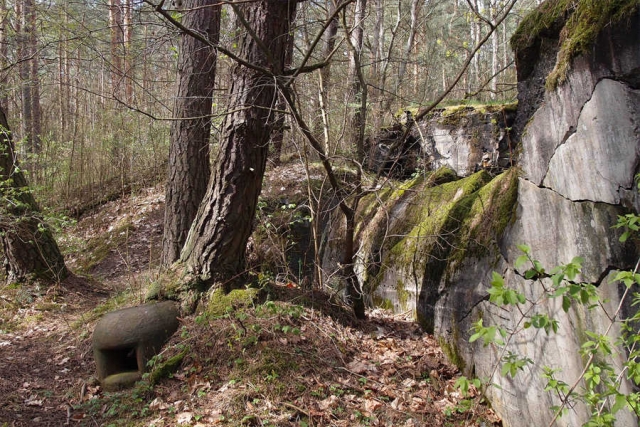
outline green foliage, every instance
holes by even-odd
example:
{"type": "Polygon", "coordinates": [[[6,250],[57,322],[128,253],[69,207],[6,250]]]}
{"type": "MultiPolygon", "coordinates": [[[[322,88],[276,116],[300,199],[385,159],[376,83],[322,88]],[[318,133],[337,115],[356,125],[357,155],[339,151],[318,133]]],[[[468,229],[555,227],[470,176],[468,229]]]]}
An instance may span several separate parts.
{"type": "Polygon", "coordinates": [[[482,385],[481,380],[477,378],[470,379],[465,376],[462,376],[458,378],[454,384],[454,388],[455,387],[460,390],[463,396],[467,396],[472,386],[479,389],[482,385]]]}
{"type": "MultiPolygon", "coordinates": [[[[612,426],[616,419],[616,413],[625,408],[640,415],[640,393],[623,386],[623,380],[628,379],[637,387],[640,383],[640,337],[637,333],[637,326],[640,321],[640,310],[628,318],[621,318],[620,310],[626,298],[632,298],[632,307],[640,306],[640,294],[637,290],[640,278],[636,265],[635,271],[620,271],[614,276],[613,283],[623,283],[626,289],[615,314],[607,314],[611,323],[604,334],[585,329],[580,352],[585,364],[582,374],[570,385],[559,377],[562,371],[546,366],[542,367],[542,377],[546,380],[545,391],[552,393],[559,399],[560,404],[551,408],[555,419],[565,414],[575,401],[582,401],[592,410],[587,426],[612,426]],[[608,334],[614,324],[619,324],[622,334],[616,341],[608,334]],[[620,356],[624,357],[623,367],[615,366],[613,359],[620,356]]],[[[516,328],[510,329],[496,325],[485,325],[483,318],[472,324],[470,342],[481,340],[484,346],[492,346],[500,352],[500,364],[494,368],[500,368],[501,375],[514,378],[520,371],[524,371],[535,362],[527,357],[523,357],[508,348],[512,339],[524,330],[531,328],[544,330],[547,336],[559,331],[559,322],[547,308],[547,301],[561,299],[563,312],[567,312],[574,307],[582,306],[588,311],[603,310],[602,301],[594,284],[577,282],[584,262],[584,258],[576,257],[568,263],[548,270],[538,260],[534,259],[530,248],[525,245],[518,245],[522,255],[515,260],[514,266],[533,288],[540,290],[540,296],[533,300],[527,299],[524,294],[508,286],[503,276],[494,271],[488,293],[490,303],[520,313],[516,328]]],[[[623,243],[637,231],[640,218],[636,215],[630,214],[620,218],[616,227],[626,230],[620,239],[623,243]]],[[[463,376],[455,383],[462,393],[467,394],[472,382],[463,376]]],[[[483,382],[482,387],[488,387],[492,384],[483,382]]]]}
{"type": "Polygon", "coordinates": [[[504,376],[510,376],[513,378],[515,377],[518,371],[524,370],[524,367],[534,363],[531,359],[527,357],[520,357],[515,353],[508,351],[506,355],[504,355],[501,361],[502,365],[501,374],[504,376]]]}
{"type": "Polygon", "coordinates": [[[633,232],[637,232],[640,228],[640,219],[637,215],[631,214],[626,215],[618,217],[618,221],[614,228],[621,228],[625,230],[620,238],[620,242],[626,242],[633,232]]]}
{"type": "Polygon", "coordinates": [[[507,336],[507,332],[504,328],[500,328],[496,326],[492,326],[486,327],[483,324],[483,319],[479,319],[477,322],[473,323],[473,330],[474,332],[468,340],[472,343],[479,339],[482,339],[484,347],[490,344],[504,345],[506,343],[501,339],[507,336]],[[496,337],[498,332],[499,332],[500,337],[496,337]]]}
{"type": "Polygon", "coordinates": [[[494,271],[491,284],[493,286],[489,289],[490,301],[491,302],[499,306],[506,305],[511,305],[524,304],[526,300],[524,294],[518,292],[512,289],[505,287],[503,277],[494,271]]]}

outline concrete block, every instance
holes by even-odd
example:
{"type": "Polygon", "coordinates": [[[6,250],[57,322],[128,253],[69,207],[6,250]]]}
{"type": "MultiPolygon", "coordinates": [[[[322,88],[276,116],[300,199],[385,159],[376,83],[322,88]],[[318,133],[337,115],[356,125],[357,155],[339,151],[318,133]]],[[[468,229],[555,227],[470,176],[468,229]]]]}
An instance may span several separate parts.
{"type": "Polygon", "coordinates": [[[179,326],[177,305],[169,300],[164,302],[148,304],[107,313],[97,324],[93,336],[93,346],[98,378],[106,391],[115,391],[132,386],[135,382],[141,378],[146,369],[147,362],[160,351],[162,347],[179,326]]]}

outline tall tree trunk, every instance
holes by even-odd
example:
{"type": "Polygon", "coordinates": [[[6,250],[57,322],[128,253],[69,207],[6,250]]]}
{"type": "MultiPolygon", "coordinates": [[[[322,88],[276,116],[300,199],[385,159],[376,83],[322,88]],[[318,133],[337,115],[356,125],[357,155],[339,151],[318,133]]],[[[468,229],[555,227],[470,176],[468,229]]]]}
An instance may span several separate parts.
{"type": "Polygon", "coordinates": [[[29,80],[30,74],[29,51],[27,28],[28,24],[27,13],[29,0],[17,0],[15,3],[16,23],[15,21],[16,33],[17,57],[19,62],[18,69],[20,80],[21,107],[20,114],[21,130],[20,135],[26,142],[28,148],[31,138],[30,132],[32,120],[32,111],[31,90],[29,80]]]}
{"type": "Polygon", "coordinates": [[[133,86],[134,74],[132,56],[133,17],[133,0],[124,0],[123,7],[123,47],[124,67],[125,99],[127,103],[133,102],[133,97],[134,93],[133,86]]]}
{"type": "Polygon", "coordinates": [[[41,119],[40,88],[39,67],[37,41],[36,8],[33,0],[27,0],[28,8],[27,14],[28,24],[28,49],[30,57],[29,79],[31,96],[32,121],[30,125],[30,141],[29,148],[31,152],[36,153],[41,152],[41,138],[42,130],[41,119]]]}
{"type": "MultiPolygon", "coordinates": [[[[190,232],[181,255],[189,271],[210,286],[214,282],[225,284],[243,271],[245,246],[252,230],[258,197],[261,189],[268,151],[268,145],[275,118],[272,110],[277,99],[274,79],[258,70],[237,64],[232,75],[230,108],[223,125],[223,135],[209,187],[190,232]]],[[[255,65],[269,69],[276,77],[282,73],[286,54],[286,41],[296,4],[296,0],[262,0],[251,2],[232,3],[239,19],[246,28],[240,39],[239,57],[244,58],[255,65]]]]}
{"type": "MultiPolygon", "coordinates": [[[[205,44],[188,34],[182,34],[180,40],[178,66],[178,86],[174,109],[174,117],[179,120],[172,121],[168,177],[166,195],[163,244],[163,265],[168,266],[177,260],[201,201],[206,191],[210,174],[209,149],[211,122],[212,98],[215,80],[216,52],[214,48],[205,44]]],[[[185,9],[183,23],[186,27],[203,35],[213,44],[217,44],[219,39],[221,10],[218,0],[184,0],[183,5],[185,9]]]]}
{"type": "Polygon", "coordinates": [[[16,158],[13,145],[4,111],[0,110],[0,190],[5,208],[0,209],[0,239],[4,253],[5,259],[4,263],[8,281],[13,282],[19,282],[27,280],[41,280],[47,282],[59,281],[67,276],[68,272],[59,249],[50,231],[41,219],[37,205],[32,195],[29,191],[27,182],[22,172],[16,166],[16,158]]]}
{"type": "MultiPolygon", "coordinates": [[[[8,32],[9,12],[6,4],[6,0],[0,0],[0,68],[3,70],[8,66],[8,32]]],[[[7,82],[9,74],[7,71],[0,71],[0,108],[8,112],[8,91],[7,82]]]]}
{"type": "MultiPolygon", "coordinates": [[[[286,122],[286,116],[285,112],[286,108],[286,102],[282,96],[278,94],[278,100],[276,116],[277,117],[271,140],[273,147],[272,161],[275,166],[279,165],[283,147],[285,130],[287,129],[286,122]]],[[[290,67],[293,58],[294,42],[293,32],[288,32],[286,42],[285,61],[284,68],[290,67]]]]}
{"type": "Polygon", "coordinates": [[[122,83],[122,54],[121,50],[124,38],[123,17],[123,13],[121,0],[108,0],[109,16],[109,23],[111,38],[110,44],[111,54],[111,88],[113,97],[120,98],[120,95],[122,83]]]}
{"type": "MultiPolygon", "coordinates": [[[[382,81],[381,70],[385,68],[382,64],[384,55],[385,33],[384,10],[384,0],[375,0],[375,5],[376,19],[373,31],[371,51],[371,64],[370,79],[373,83],[376,89],[370,94],[371,105],[381,105],[382,99],[384,95],[382,85],[382,81]]],[[[372,114],[372,125],[373,129],[378,129],[381,127],[384,115],[379,109],[378,114],[372,114]]]]}
{"type": "Polygon", "coordinates": [[[362,81],[361,56],[363,44],[364,22],[366,4],[366,0],[356,0],[354,19],[354,28],[351,35],[350,45],[349,83],[348,104],[357,105],[350,119],[351,139],[352,146],[356,151],[356,160],[361,163],[364,157],[364,146],[363,148],[366,99],[366,89],[362,81]]]}
{"type": "MultiPolygon", "coordinates": [[[[330,120],[328,112],[328,95],[331,85],[331,64],[328,64],[318,71],[319,82],[318,83],[318,106],[320,110],[321,117],[321,121],[315,122],[314,131],[317,137],[322,134],[323,136],[325,150],[327,153],[331,152],[329,131],[330,129],[330,120]]],[[[336,5],[333,0],[327,0],[327,17],[330,21],[324,35],[323,58],[329,58],[335,48],[335,44],[338,27],[338,20],[335,15],[336,5]]]]}
{"type": "MultiPolygon", "coordinates": [[[[356,108],[350,120],[351,136],[351,143],[355,150],[355,160],[357,164],[362,165],[364,160],[364,137],[366,121],[367,88],[361,66],[366,0],[357,0],[354,17],[355,23],[349,42],[350,52],[349,82],[350,86],[349,94],[350,100],[356,108]]],[[[353,266],[355,254],[355,216],[361,195],[362,178],[359,169],[353,187],[353,195],[350,206],[344,200],[342,210],[345,217],[346,225],[341,274],[345,281],[347,297],[357,318],[365,318],[364,296],[357,276],[353,266]]]]}
{"type": "Polygon", "coordinates": [[[405,74],[406,74],[407,63],[410,59],[411,53],[413,49],[418,28],[420,9],[422,4],[422,0],[412,0],[410,10],[410,18],[411,16],[410,28],[404,51],[403,57],[400,63],[396,85],[396,94],[400,96],[399,89],[403,83],[405,74]]]}
{"type": "MultiPolygon", "coordinates": [[[[491,99],[494,100],[497,98],[498,82],[499,60],[499,34],[497,30],[494,30],[491,36],[492,62],[491,63],[491,99]]],[[[497,17],[497,11],[498,5],[493,1],[489,1],[489,14],[491,22],[494,24],[497,17]]]]}

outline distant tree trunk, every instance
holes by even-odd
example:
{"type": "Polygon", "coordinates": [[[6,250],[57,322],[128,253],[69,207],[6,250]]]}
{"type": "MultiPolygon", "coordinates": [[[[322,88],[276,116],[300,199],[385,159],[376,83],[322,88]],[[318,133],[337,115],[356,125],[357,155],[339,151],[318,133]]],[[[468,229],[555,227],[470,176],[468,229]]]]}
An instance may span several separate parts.
{"type": "Polygon", "coordinates": [[[396,94],[400,96],[399,89],[403,83],[406,72],[407,62],[409,62],[411,53],[414,47],[416,35],[418,30],[419,16],[422,3],[420,0],[412,0],[411,4],[410,13],[411,18],[409,34],[406,43],[403,56],[399,66],[398,76],[396,86],[396,94]]]}
{"type": "Polygon", "coordinates": [[[19,61],[18,70],[20,78],[21,104],[21,121],[22,125],[21,134],[28,152],[35,153],[40,152],[40,137],[41,131],[39,85],[37,54],[36,19],[34,0],[19,0],[15,2],[16,20],[15,28],[16,32],[17,56],[19,61]]]}
{"type": "MultiPolygon", "coordinates": [[[[216,58],[216,51],[190,35],[182,33],[179,48],[177,96],[174,107],[174,117],[179,120],[172,121],[168,176],[166,196],[163,244],[163,265],[168,266],[177,260],[201,201],[206,192],[210,173],[209,148],[211,124],[212,98],[215,80],[216,58]]],[[[218,44],[220,25],[220,5],[218,0],[184,0],[183,5],[185,10],[182,22],[186,27],[203,35],[214,44],[218,44]]]]}
{"type": "MultiPolygon", "coordinates": [[[[273,148],[272,160],[274,165],[279,165],[284,141],[284,136],[286,128],[286,102],[280,94],[278,100],[276,116],[277,117],[272,136],[271,141],[273,148]]],[[[293,32],[287,34],[284,69],[290,67],[293,58],[294,44],[293,32]]]]}
{"type": "Polygon", "coordinates": [[[31,91],[29,82],[30,70],[27,29],[28,22],[27,17],[27,0],[17,0],[15,4],[16,22],[15,20],[16,34],[17,56],[19,62],[18,67],[18,71],[20,79],[21,106],[20,115],[21,129],[20,136],[25,139],[28,145],[31,138],[30,131],[30,125],[32,122],[32,112],[31,91]]]}
{"type": "Polygon", "coordinates": [[[34,0],[27,0],[28,9],[27,13],[28,27],[28,49],[30,57],[29,80],[29,84],[31,95],[32,122],[30,124],[30,129],[29,150],[33,153],[37,153],[41,152],[41,136],[42,132],[41,117],[40,88],[39,68],[37,40],[36,10],[34,0]]]}
{"type": "MultiPolygon", "coordinates": [[[[371,105],[380,105],[383,97],[381,71],[383,68],[382,61],[384,56],[385,30],[386,26],[384,21],[385,13],[384,0],[375,0],[374,4],[376,15],[375,24],[373,30],[371,52],[370,80],[375,88],[370,94],[371,105]]],[[[374,130],[380,128],[384,116],[384,112],[379,110],[377,114],[373,114],[372,121],[372,126],[374,130]]]]}
{"type": "MultiPolygon", "coordinates": [[[[261,190],[268,152],[268,144],[274,124],[273,107],[277,100],[274,77],[266,75],[258,70],[239,64],[233,70],[231,86],[230,114],[226,116],[223,126],[223,134],[209,187],[190,232],[181,255],[189,271],[210,286],[215,283],[228,289],[229,281],[243,272],[245,247],[252,230],[258,197],[261,190]]],[[[249,2],[232,3],[238,17],[245,27],[240,37],[239,57],[244,58],[252,64],[269,69],[275,77],[282,74],[286,55],[286,43],[297,0],[261,0],[249,2]]]]}
{"type": "MultiPolygon", "coordinates": [[[[491,77],[492,75],[491,84],[491,99],[494,100],[497,98],[498,85],[499,57],[499,35],[497,30],[492,32],[491,39],[492,60],[491,65],[491,77]]],[[[489,9],[490,19],[493,24],[497,17],[497,11],[498,5],[494,1],[490,1],[488,7],[489,5],[489,9]]]]}
{"type": "MultiPolygon", "coordinates": [[[[67,134],[69,110],[70,101],[69,100],[70,95],[69,90],[70,85],[69,70],[69,50],[68,43],[63,34],[63,28],[68,26],[69,20],[69,15],[61,10],[58,19],[66,25],[60,27],[59,37],[60,41],[58,47],[58,75],[59,80],[58,83],[59,87],[58,94],[59,119],[60,133],[58,136],[59,140],[67,140],[67,134]]],[[[73,161],[73,155],[70,160],[73,161]]]]}
{"type": "MultiPolygon", "coordinates": [[[[4,70],[8,63],[8,37],[7,33],[8,29],[8,18],[9,12],[6,4],[6,0],[0,0],[0,68],[4,70]]],[[[8,71],[1,71],[0,78],[0,109],[8,111],[7,81],[8,77],[8,71]]]]}
{"type": "Polygon", "coordinates": [[[121,49],[124,39],[123,16],[123,12],[121,0],[108,0],[109,14],[109,23],[111,38],[110,44],[111,52],[111,83],[112,95],[118,98],[120,98],[122,74],[122,60],[121,49]]]}
{"type": "Polygon", "coordinates": [[[41,280],[47,282],[59,281],[68,275],[62,255],[49,229],[41,219],[37,205],[32,195],[29,191],[27,182],[23,174],[16,166],[16,158],[13,145],[4,111],[0,110],[0,195],[3,207],[0,211],[0,239],[4,253],[5,259],[4,263],[8,281],[13,282],[19,282],[27,280],[41,280]]]}
{"type": "Polygon", "coordinates": [[[134,93],[133,86],[134,74],[132,56],[133,17],[133,0],[124,0],[123,7],[123,45],[124,67],[125,91],[125,98],[127,103],[133,102],[134,93]]]}
{"type": "MultiPolygon", "coordinates": [[[[366,4],[366,0],[356,0],[354,26],[349,43],[350,51],[349,83],[350,87],[349,94],[349,102],[356,106],[350,121],[351,134],[350,141],[356,152],[355,161],[361,166],[364,161],[364,136],[366,120],[367,90],[361,66],[361,56],[363,44],[363,33],[366,4]]],[[[346,294],[357,318],[365,318],[365,308],[362,290],[353,266],[355,254],[355,232],[356,222],[355,213],[361,197],[361,187],[362,179],[359,168],[354,184],[354,193],[350,206],[344,201],[343,213],[345,217],[346,225],[341,272],[346,284],[346,294]]]]}
{"type": "Polygon", "coordinates": [[[366,88],[362,83],[361,55],[363,45],[364,23],[366,4],[366,0],[356,0],[354,23],[354,28],[351,35],[351,51],[349,67],[349,83],[348,104],[357,105],[350,119],[351,139],[352,146],[356,148],[356,160],[361,163],[364,157],[364,132],[366,97],[366,88]]]}
{"type": "MultiPolygon", "coordinates": [[[[331,64],[328,64],[319,70],[319,80],[318,103],[322,119],[321,130],[320,132],[320,124],[316,127],[315,132],[318,136],[322,132],[325,150],[327,153],[331,152],[329,131],[330,127],[330,122],[329,115],[327,110],[328,106],[328,95],[331,85],[331,64]]],[[[334,50],[335,46],[336,37],[338,29],[338,21],[337,17],[333,17],[335,10],[335,3],[331,0],[329,0],[327,7],[327,19],[331,19],[328,27],[324,35],[323,58],[328,58],[334,50]]]]}

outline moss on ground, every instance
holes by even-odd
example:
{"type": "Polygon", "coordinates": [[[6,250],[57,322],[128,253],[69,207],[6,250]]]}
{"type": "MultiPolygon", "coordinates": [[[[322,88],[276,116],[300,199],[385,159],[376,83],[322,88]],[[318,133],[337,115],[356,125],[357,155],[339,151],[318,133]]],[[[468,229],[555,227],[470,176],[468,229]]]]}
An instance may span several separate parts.
{"type": "Polygon", "coordinates": [[[82,258],[78,266],[78,272],[82,272],[89,273],[93,267],[97,265],[109,256],[112,251],[126,243],[129,238],[129,234],[133,231],[133,224],[128,222],[118,226],[109,232],[99,235],[88,241],[87,246],[81,250],[86,256],[82,258]]]}
{"type": "Polygon", "coordinates": [[[180,366],[184,358],[189,352],[191,348],[185,348],[180,352],[170,357],[166,360],[157,362],[153,367],[154,368],[150,371],[147,379],[150,385],[155,385],[161,380],[165,378],[169,378],[173,373],[175,373],[180,366]]]}
{"type": "Polygon", "coordinates": [[[523,20],[511,39],[511,48],[517,52],[533,46],[538,38],[555,26],[564,24],[560,36],[559,52],[554,70],[547,77],[546,86],[548,90],[552,90],[565,82],[571,62],[577,56],[588,53],[595,42],[597,37],[606,26],[615,24],[637,12],[640,8],[640,0],[584,0],[576,2],[575,0],[547,0],[523,20]]]}
{"type": "Polygon", "coordinates": [[[205,310],[206,314],[214,318],[220,317],[237,310],[241,308],[246,308],[252,306],[258,295],[259,291],[258,289],[250,288],[245,289],[237,289],[233,290],[226,295],[222,289],[217,289],[211,293],[209,299],[206,304],[205,310]]]}

